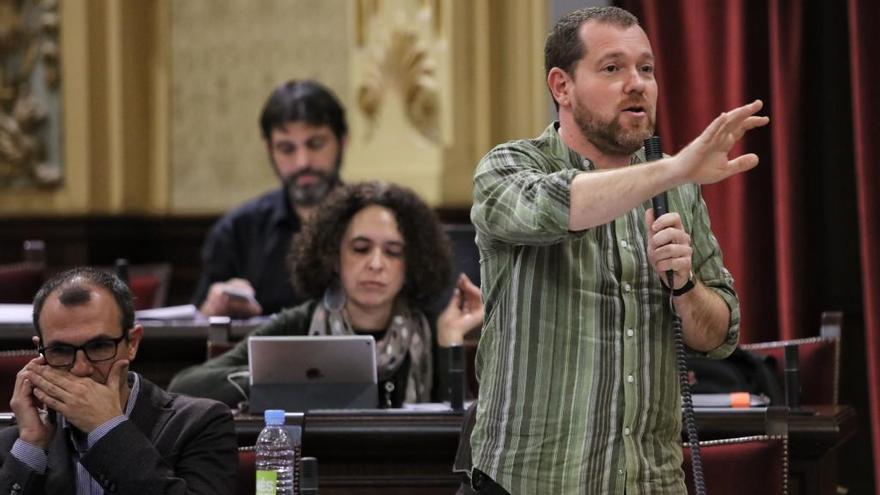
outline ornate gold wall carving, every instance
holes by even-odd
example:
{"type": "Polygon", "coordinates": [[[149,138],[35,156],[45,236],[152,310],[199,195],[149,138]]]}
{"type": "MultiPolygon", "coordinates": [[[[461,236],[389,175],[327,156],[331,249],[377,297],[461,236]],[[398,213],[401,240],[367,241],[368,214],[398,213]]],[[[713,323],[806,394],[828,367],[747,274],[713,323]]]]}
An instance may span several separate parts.
{"type": "Polygon", "coordinates": [[[543,40],[546,30],[546,3],[527,0],[358,0],[355,14],[352,71],[356,111],[350,112],[353,129],[348,158],[358,166],[346,169],[347,179],[384,179],[410,186],[434,206],[469,207],[473,171],[480,157],[496,144],[509,139],[534,136],[546,124],[545,99],[541,73],[543,40]]]}
{"type": "MultiPolygon", "coordinates": [[[[530,0],[84,0],[59,2],[65,29],[59,31],[65,138],[63,142],[64,182],[57,188],[23,188],[0,193],[0,214],[24,215],[144,213],[181,214],[196,212],[219,213],[276,185],[258,131],[257,116],[267,95],[276,84],[293,77],[319,79],[335,90],[347,107],[351,133],[342,176],[347,180],[387,179],[415,188],[432,206],[467,207],[470,203],[473,170],[479,158],[498,142],[537,134],[547,123],[547,98],[541,68],[543,38],[546,34],[546,2],[530,0]],[[378,80],[409,81],[398,87],[384,87],[372,124],[358,104],[358,88],[368,84],[368,62],[375,67],[385,63],[378,80]],[[387,58],[367,56],[377,49],[387,58]]],[[[0,0],[0,6],[19,4],[0,0]]]]}
{"type": "Polygon", "coordinates": [[[396,16],[391,26],[381,26],[381,4],[375,0],[359,0],[356,31],[359,49],[364,51],[366,56],[363,78],[357,90],[357,103],[369,126],[367,130],[368,139],[378,126],[384,101],[390,92],[397,92],[404,105],[405,116],[410,124],[423,136],[434,143],[439,143],[439,99],[436,69],[437,64],[431,48],[446,42],[439,35],[442,31],[442,19],[438,6],[439,2],[422,2],[418,9],[408,14],[396,16]],[[424,29],[426,24],[434,27],[433,31],[424,29]]]}
{"type": "Polygon", "coordinates": [[[57,2],[53,0],[18,2],[0,1],[0,187],[57,186],[62,179],[61,115],[59,87],[60,83],[58,37],[60,20],[57,2]]]}
{"type": "Polygon", "coordinates": [[[354,4],[348,0],[222,0],[171,0],[171,112],[170,116],[171,210],[179,212],[204,211],[222,211],[277,185],[258,128],[259,111],[272,89],[284,81],[295,78],[313,78],[321,81],[333,89],[344,103],[348,103],[351,24],[354,4]]]}

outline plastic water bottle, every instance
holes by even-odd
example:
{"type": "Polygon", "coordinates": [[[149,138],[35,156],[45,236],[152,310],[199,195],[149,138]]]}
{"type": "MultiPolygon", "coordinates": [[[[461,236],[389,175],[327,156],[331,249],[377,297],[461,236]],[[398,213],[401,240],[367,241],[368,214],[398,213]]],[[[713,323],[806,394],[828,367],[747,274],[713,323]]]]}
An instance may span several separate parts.
{"type": "Polygon", "coordinates": [[[256,495],[295,495],[294,479],[295,459],[295,453],[293,441],[284,427],[285,412],[281,410],[266,410],[264,414],[265,426],[258,436],[256,447],[256,495]]]}

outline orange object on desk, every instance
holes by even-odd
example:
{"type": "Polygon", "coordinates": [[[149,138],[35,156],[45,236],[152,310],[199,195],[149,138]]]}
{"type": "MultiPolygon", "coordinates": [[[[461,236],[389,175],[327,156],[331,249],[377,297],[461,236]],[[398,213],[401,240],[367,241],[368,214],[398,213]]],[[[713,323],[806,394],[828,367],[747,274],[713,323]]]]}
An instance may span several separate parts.
{"type": "Polygon", "coordinates": [[[730,404],[732,408],[750,408],[750,394],[746,392],[736,392],[730,394],[730,404]]]}

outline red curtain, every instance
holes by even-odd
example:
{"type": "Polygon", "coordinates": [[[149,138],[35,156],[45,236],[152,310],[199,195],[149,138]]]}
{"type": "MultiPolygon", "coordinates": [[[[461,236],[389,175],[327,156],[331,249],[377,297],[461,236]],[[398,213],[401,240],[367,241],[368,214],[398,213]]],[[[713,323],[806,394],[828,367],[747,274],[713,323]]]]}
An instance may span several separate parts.
{"type": "MultiPolygon", "coordinates": [[[[870,255],[880,243],[880,208],[880,97],[878,93],[880,40],[870,29],[880,25],[880,9],[874,0],[849,0],[845,3],[802,0],[620,0],[616,3],[636,14],[650,37],[656,59],[659,86],[658,131],[667,153],[673,154],[695,137],[719,113],[760,97],[771,120],[769,127],[749,133],[733,153],[756,152],[762,160],[757,169],[703,189],[727,267],[733,272],[742,307],[742,342],[752,342],[817,336],[820,311],[842,309],[848,324],[844,334],[843,401],[855,405],[862,419],[860,443],[870,434],[873,444],[874,472],[880,473],[880,264],[870,255]]],[[[844,451],[841,470],[853,469],[844,451]]],[[[864,487],[851,487],[864,494],[864,487]]]]}
{"type": "Polygon", "coordinates": [[[880,242],[880,174],[877,158],[880,154],[880,93],[877,89],[880,72],[877,65],[880,60],[880,39],[872,30],[880,26],[880,9],[874,0],[849,0],[849,30],[853,121],[861,254],[865,328],[868,369],[869,398],[875,473],[880,473],[880,263],[876,260],[877,247],[880,242]]]}
{"type": "Polygon", "coordinates": [[[800,31],[796,12],[777,29],[771,29],[768,9],[749,8],[746,1],[711,2],[678,0],[660,2],[635,0],[624,5],[639,16],[651,39],[656,59],[660,91],[658,106],[658,134],[662,136],[666,153],[675,153],[701,132],[719,113],[758,98],[765,101],[765,114],[771,116],[771,127],[748,134],[733,153],[757,152],[762,161],[757,169],[719,184],[704,187],[704,194],[711,212],[713,228],[723,249],[726,264],[734,275],[742,306],[742,340],[748,342],[793,338],[815,334],[816,325],[807,325],[802,321],[806,300],[796,245],[802,237],[802,224],[795,213],[803,190],[798,185],[799,173],[787,164],[800,162],[800,149],[786,144],[797,140],[803,134],[798,113],[801,107],[799,85],[801,67],[797,35],[800,31]]]}

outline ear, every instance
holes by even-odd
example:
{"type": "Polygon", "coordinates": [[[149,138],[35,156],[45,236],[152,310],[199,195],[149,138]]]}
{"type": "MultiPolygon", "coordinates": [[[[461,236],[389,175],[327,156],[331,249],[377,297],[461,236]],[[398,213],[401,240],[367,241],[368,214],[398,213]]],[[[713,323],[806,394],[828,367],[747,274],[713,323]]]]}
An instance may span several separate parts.
{"type": "Polygon", "coordinates": [[[553,97],[561,107],[570,107],[570,92],[573,87],[572,80],[569,74],[557,67],[553,67],[549,72],[547,76],[547,85],[553,97]]]}
{"type": "Polygon", "coordinates": [[[128,354],[127,358],[129,361],[133,361],[136,355],[139,348],[139,345],[143,337],[143,329],[141,325],[134,325],[136,326],[129,331],[128,350],[128,354]]]}
{"type": "Polygon", "coordinates": [[[263,138],[263,141],[265,145],[267,152],[271,158],[272,154],[272,146],[271,137],[269,138],[263,138]]]}

